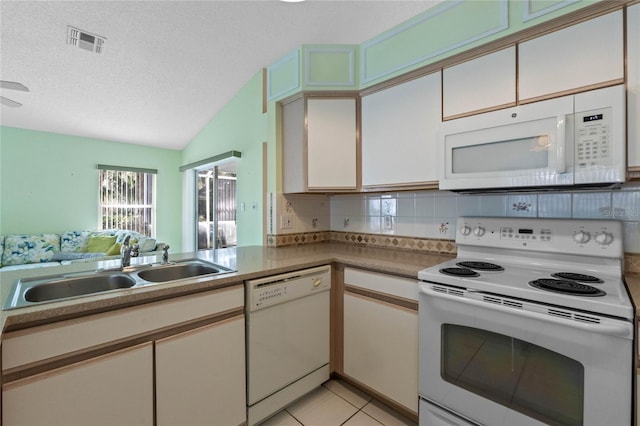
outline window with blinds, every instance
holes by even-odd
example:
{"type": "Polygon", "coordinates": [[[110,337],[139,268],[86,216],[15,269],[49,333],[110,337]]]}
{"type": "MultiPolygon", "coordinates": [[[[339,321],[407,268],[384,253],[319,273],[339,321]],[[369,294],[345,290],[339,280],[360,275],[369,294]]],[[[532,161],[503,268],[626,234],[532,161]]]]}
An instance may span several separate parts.
{"type": "Polygon", "coordinates": [[[148,236],[155,236],[155,170],[145,169],[136,169],[99,165],[99,225],[100,229],[114,229],[135,231],[148,236]]]}

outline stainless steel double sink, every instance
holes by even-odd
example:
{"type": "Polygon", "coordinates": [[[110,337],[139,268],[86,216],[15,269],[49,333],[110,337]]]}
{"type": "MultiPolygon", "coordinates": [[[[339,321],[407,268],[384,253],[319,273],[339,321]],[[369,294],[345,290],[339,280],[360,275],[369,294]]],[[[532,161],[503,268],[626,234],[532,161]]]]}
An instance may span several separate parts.
{"type": "Polygon", "coordinates": [[[9,296],[5,302],[3,310],[18,308],[101,293],[113,290],[144,286],[159,283],[207,275],[214,275],[235,272],[231,269],[199,259],[189,259],[166,264],[152,264],[128,267],[123,270],[109,270],[77,273],[62,275],[55,275],[30,279],[20,279],[14,283],[9,296]]]}

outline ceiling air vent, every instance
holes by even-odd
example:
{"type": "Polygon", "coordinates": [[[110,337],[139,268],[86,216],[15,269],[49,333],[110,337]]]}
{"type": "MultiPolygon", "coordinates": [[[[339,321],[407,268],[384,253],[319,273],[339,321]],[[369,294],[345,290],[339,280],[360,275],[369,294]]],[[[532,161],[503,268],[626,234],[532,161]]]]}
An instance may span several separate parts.
{"type": "Polygon", "coordinates": [[[97,54],[103,53],[104,48],[105,38],[71,26],[68,26],[67,31],[67,44],[92,52],[99,53],[97,54]]]}

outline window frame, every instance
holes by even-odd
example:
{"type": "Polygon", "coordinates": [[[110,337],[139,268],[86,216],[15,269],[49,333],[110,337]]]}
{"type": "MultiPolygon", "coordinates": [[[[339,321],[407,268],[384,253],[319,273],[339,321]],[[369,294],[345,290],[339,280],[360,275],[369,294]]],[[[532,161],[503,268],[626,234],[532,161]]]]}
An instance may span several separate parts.
{"type": "Polygon", "coordinates": [[[156,233],[157,171],[158,170],[98,164],[97,169],[99,170],[98,177],[98,230],[104,230],[115,229],[136,232],[151,237],[155,237],[156,233]],[[104,191],[104,182],[106,178],[111,182],[116,179],[120,182],[115,185],[121,185],[127,178],[130,173],[136,174],[136,181],[142,177],[143,182],[134,185],[142,185],[142,195],[136,195],[131,191],[136,189],[131,187],[126,189],[125,198],[118,198],[116,202],[112,199],[105,202],[104,191]],[[115,209],[115,214],[121,214],[121,210],[125,211],[125,215],[136,214],[143,219],[133,222],[125,220],[125,226],[118,220],[105,221],[105,209],[115,209]],[[132,209],[141,211],[133,213],[132,209]],[[132,196],[137,198],[131,202],[132,196]],[[108,173],[112,176],[104,176],[108,173]]]}

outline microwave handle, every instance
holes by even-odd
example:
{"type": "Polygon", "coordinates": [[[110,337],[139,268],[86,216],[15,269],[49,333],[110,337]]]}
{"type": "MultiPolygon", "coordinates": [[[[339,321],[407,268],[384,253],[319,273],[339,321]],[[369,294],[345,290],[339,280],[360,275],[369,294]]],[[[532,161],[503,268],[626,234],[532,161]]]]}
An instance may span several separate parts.
{"type": "Polygon", "coordinates": [[[561,174],[566,172],[565,148],[566,146],[566,115],[557,115],[556,136],[556,141],[555,148],[550,151],[552,161],[550,165],[551,170],[556,173],[561,174]]]}

